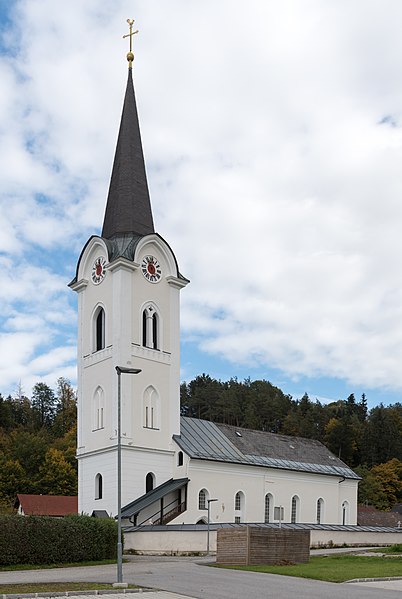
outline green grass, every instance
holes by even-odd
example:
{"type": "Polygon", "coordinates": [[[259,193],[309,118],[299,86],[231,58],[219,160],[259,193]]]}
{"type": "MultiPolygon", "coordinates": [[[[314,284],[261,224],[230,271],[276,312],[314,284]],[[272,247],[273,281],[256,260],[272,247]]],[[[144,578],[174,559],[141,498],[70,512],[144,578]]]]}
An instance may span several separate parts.
{"type": "Polygon", "coordinates": [[[391,554],[398,554],[402,553],[402,544],[396,544],[386,547],[379,548],[377,551],[384,553],[391,554]]]}
{"type": "Polygon", "coordinates": [[[9,571],[26,570],[49,569],[57,568],[80,567],[96,566],[103,565],[116,564],[116,559],[111,560],[92,561],[86,562],[68,563],[60,564],[39,564],[41,565],[28,564],[4,565],[0,566],[0,571],[9,571]]]}
{"type": "MultiPolygon", "coordinates": [[[[84,583],[78,582],[72,583],[32,583],[0,585],[0,594],[38,593],[45,592],[58,592],[75,591],[98,590],[110,590],[114,587],[110,584],[84,583]]],[[[135,585],[129,585],[129,588],[135,588],[135,585]]]]}
{"type": "Polygon", "coordinates": [[[333,556],[317,556],[311,557],[309,562],[305,564],[287,565],[274,566],[268,565],[244,566],[217,566],[220,567],[227,567],[235,569],[268,573],[313,579],[338,583],[357,578],[372,578],[393,577],[402,576],[402,557],[384,557],[349,555],[335,555],[333,556]]]}

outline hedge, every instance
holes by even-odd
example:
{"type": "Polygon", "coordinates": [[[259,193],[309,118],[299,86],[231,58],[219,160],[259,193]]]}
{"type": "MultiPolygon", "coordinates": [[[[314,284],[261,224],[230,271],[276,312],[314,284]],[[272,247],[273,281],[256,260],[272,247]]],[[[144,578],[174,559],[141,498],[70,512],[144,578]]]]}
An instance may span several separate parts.
{"type": "Polygon", "coordinates": [[[36,516],[5,515],[0,517],[0,565],[29,564],[51,564],[112,559],[116,559],[117,535],[117,523],[111,519],[99,519],[82,515],[76,515],[59,518],[36,516]]]}

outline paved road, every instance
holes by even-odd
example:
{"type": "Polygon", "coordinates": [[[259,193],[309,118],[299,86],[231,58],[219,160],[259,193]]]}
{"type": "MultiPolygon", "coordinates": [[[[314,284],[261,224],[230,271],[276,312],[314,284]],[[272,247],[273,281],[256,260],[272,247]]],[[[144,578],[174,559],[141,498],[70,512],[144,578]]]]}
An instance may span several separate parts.
{"type": "MultiPolygon", "coordinates": [[[[375,599],[379,597],[386,599],[401,599],[402,581],[393,584],[398,588],[384,588],[385,583],[347,584],[335,584],[289,577],[206,567],[206,559],[193,558],[133,556],[128,563],[123,564],[124,581],[147,587],[168,591],[196,599],[344,599],[375,599]]],[[[19,582],[59,581],[112,582],[116,581],[116,567],[112,565],[83,568],[0,572],[0,584],[19,582]]]]}

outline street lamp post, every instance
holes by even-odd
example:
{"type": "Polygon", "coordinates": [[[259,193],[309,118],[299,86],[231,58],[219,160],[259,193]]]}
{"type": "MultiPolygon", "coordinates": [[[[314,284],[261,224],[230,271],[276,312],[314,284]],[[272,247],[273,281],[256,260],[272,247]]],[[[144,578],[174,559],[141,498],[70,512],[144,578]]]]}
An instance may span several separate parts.
{"type": "Polygon", "coordinates": [[[118,403],[117,426],[117,488],[118,528],[117,553],[117,584],[123,584],[122,561],[122,538],[121,515],[121,485],[122,481],[121,470],[121,374],[140,374],[141,369],[130,368],[117,366],[115,367],[118,378],[118,403]]]}
{"type": "Polygon", "coordinates": [[[209,555],[209,551],[210,543],[209,541],[210,537],[210,503],[218,501],[219,500],[215,498],[213,499],[208,499],[207,502],[208,513],[207,514],[207,555],[209,555]]]}

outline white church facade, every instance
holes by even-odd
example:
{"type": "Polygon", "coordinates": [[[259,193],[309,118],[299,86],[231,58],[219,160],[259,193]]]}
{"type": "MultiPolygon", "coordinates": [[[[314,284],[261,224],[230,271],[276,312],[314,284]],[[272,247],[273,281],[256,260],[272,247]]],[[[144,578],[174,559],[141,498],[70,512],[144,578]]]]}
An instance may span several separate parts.
{"type": "Polygon", "coordinates": [[[93,235],[83,249],[71,287],[78,294],[78,417],[79,513],[105,512],[114,517],[117,512],[117,445],[118,379],[115,366],[141,370],[138,374],[122,373],[121,380],[122,516],[126,525],[194,523],[206,522],[209,506],[211,522],[218,523],[285,521],[305,523],[356,524],[358,476],[319,442],[238,428],[180,416],[180,291],[190,282],[180,273],[174,253],[166,241],[155,232],[144,162],[132,76],[132,57],[129,53],[129,74],[101,237],[93,235]]]}

